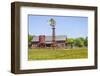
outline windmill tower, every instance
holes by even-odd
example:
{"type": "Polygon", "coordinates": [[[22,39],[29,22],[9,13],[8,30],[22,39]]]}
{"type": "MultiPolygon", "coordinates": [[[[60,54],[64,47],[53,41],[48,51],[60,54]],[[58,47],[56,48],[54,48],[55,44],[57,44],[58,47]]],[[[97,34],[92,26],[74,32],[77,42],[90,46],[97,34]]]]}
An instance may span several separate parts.
{"type": "Polygon", "coordinates": [[[56,46],[56,42],[55,37],[56,39],[55,32],[55,28],[56,22],[52,17],[49,21],[49,23],[52,28],[52,45],[51,45],[54,49],[56,46]]]}

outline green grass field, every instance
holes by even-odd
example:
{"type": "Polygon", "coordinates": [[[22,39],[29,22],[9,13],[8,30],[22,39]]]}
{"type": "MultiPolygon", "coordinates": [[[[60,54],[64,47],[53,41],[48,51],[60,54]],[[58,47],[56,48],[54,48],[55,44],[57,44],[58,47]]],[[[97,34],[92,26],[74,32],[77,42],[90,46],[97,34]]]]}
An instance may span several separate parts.
{"type": "Polygon", "coordinates": [[[50,49],[29,49],[28,54],[28,60],[45,60],[58,59],[76,59],[87,58],[88,57],[88,53],[87,48],[81,48],[77,49],[54,49],[56,50],[50,49]]]}

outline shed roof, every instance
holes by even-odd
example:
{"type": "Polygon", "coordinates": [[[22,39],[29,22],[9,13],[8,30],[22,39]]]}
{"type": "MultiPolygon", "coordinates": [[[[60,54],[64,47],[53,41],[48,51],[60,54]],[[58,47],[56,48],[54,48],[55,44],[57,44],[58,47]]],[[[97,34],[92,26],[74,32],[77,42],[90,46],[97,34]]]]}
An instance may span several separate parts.
{"type": "MultiPolygon", "coordinates": [[[[56,41],[61,41],[66,40],[67,37],[64,35],[58,35],[60,36],[56,36],[56,41]]],[[[52,36],[45,36],[45,41],[52,41],[52,36]]],[[[39,36],[33,36],[32,42],[33,41],[39,41],[39,36]]]]}

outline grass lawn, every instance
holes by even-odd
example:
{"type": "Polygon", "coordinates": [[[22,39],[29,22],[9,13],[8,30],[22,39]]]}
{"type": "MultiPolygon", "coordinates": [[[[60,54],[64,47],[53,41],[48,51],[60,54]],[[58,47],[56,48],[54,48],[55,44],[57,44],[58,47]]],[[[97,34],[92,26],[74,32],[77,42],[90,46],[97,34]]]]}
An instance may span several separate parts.
{"type": "Polygon", "coordinates": [[[81,48],[77,49],[54,49],[56,50],[50,49],[29,49],[28,54],[28,60],[44,60],[57,59],[74,59],[87,58],[88,57],[88,53],[87,48],[81,48]]]}

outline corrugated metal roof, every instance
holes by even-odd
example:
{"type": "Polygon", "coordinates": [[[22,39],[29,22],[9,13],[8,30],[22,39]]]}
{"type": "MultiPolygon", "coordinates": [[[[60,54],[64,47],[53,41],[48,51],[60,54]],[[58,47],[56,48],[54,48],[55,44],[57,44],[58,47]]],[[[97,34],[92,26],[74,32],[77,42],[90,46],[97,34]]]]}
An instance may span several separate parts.
{"type": "MultiPolygon", "coordinates": [[[[61,36],[56,36],[56,41],[59,41],[66,40],[67,37],[64,35],[59,35],[61,36]]],[[[45,41],[52,41],[52,36],[45,36],[45,41]]],[[[39,41],[39,36],[33,36],[33,40],[31,41],[39,41]]]]}

